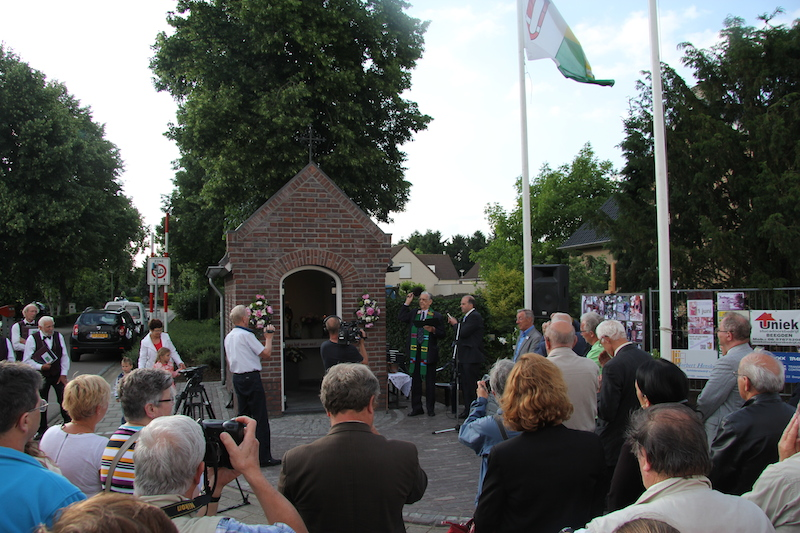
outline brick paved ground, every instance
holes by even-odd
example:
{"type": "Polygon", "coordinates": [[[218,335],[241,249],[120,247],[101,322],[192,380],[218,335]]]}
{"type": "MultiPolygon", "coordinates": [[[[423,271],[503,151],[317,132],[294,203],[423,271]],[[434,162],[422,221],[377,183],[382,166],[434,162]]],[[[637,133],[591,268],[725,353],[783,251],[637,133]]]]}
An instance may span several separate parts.
{"type": "MultiPolygon", "coordinates": [[[[419,502],[405,507],[404,515],[408,533],[443,532],[448,528],[439,526],[443,520],[465,521],[472,515],[480,461],[473,451],[457,442],[457,433],[453,431],[440,434],[432,434],[433,431],[454,427],[454,419],[444,416],[445,407],[438,404],[436,417],[421,416],[412,418],[405,416],[405,410],[392,409],[387,412],[377,412],[376,427],[386,437],[414,442],[419,450],[420,462],[428,475],[429,483],[425,495],[419,502]]],[[[286,451],[298,445],[310,442],[326,434],[329,428],[329,420],[322,414],[295,414],[273,419],[271,423],[273,456],[280,457],[286,451]]],[[[246,483],[242,478],[242,487],[251,504],[223,513],[245,523],[256,524],[266,522],[264,515],[246,483]]],[[[217,418],[232,418],[235,413],[225,408],[229,396],[219,383],[204,383],[217,418]]],[[[96,433],[109,436],[120,424],[121,410],[118,403],[112,402],[107,415],[97,427],[96,433]]],[[[241,503],[242,498],[234,483],[224,489],[220,509],[241,503]]],[[[112,385],[118,373],[118,364],[108,366],[103,375],[112,385]]],[[[277,484],[279,468],[266,468],[262,470],[270,483],[277,484]]],[[[59,420],[61,416],[50,420],[51,425],[59,420]]]]}

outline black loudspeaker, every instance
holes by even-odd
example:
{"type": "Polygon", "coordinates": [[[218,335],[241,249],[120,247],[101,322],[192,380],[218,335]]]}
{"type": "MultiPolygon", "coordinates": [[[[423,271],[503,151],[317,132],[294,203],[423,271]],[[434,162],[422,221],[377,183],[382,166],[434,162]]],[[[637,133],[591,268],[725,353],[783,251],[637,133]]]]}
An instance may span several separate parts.
{"type": "Polygon", "coordinates": [[[569,300],[568,296],[569,284],[569,266],[562,264],[554,265],[533,265],[532,279],[533,285],[533,312],[535,317],[548,317],[555,312],[568,312],[569,300]]]}

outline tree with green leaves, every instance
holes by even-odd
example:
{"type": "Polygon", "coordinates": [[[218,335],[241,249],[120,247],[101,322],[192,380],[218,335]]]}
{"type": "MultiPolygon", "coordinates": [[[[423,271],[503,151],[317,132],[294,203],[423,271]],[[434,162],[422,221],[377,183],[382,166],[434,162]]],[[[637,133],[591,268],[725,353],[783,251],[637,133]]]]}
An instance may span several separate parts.
{"type": "MultiPolygon", "coordinates": [[[[679,287],[694,288],[785,286],[797,282],[800,272],[794,253],[800,246],[800,206],[796,200],[800,193],[800,22],[796,21],[790,27],[769,25],[770,16],[763,15],[764,25],[759,29],[745,26],[741,18],[727,18],[719,43],[705,51],[685,42],[683,62],[693,69],[697,84],[691,88],[670,66],[662,65],[668,166],[672,279],[679,287]]],[[[603,223],[612,233],[612,248],[618,260],[618,282],[625,291],[657,286],[657,269],[651,89],[649,81],[639,83],[639,97],[631,101],[631,108],[625,123],[626,136],[621,146],[627,162],[622,172],[619,220],[603,223]]]]}
{"type": "MultiPolygon", "coordinates": [[[[546,163],[530,186],[530,201],[532,245],[532,260],[534,264],[566,263],[568,256],[567,252],[556,250],[581,224],[591,217],[616,189],[613,166],[610,161],[599,161],[588,142],[570,164],[566,164],[553,171],[546,163]]],[[[521,270],[523,266],[523,234],[521,182],[518,178],[516,185],[517,201],[515,208],[507,212],[500,206],[493,203],[485,211],[493,232],[489,244],[474,256],[481,264],[483,270],[500,264],[521,270]]]]}
{"type": "Polygon", "coordinates": [[[484,234],[480,231],[476,231],[473,235],[468,236],[457,234],[450,238],[445,245],[445,251],[452,259],[455,267],[457,271],[467,272],[474,266],[475,262],[472,258],[472,254],[478,252],[486,247],[487,240],[484,234]]]}
{"type": "MultiPolygon", "coordinates": [[[[572,304],[581,292],[593,292],[607,283],[607,266],[604,261],[587,261],[570,258],[568,253],[556,249],[584,222],[594,219],[600,207],[616,189],[613,166],[610,161],[599,161],[591,147],[587,143],[571,162],[553,170],[546,163],[530,187],[532,240],[532,264],[570,264],[570,290],[572,304]]],[[[524,298],[523,261],[523,244],[521,182],[517,179],[517,205],[508,213],[498,204],[488,205],[486,212],[493,234],[485,248],[473,254],[473,258],[481,263],[482,276],[487,280],[487,304],[498,321],[514,317],[515,311],[523,306],[524,298]]]]}
{"type": "Polygon", "coordinates": [[[399,245],[406,245],[410,250],[416,254],[440,254],[445,253],[446,245],[440,231],[435,231],[428,229],[425,234],[421,234],[419,231],[415,231],[406,239],[399,241],[399,245]]]}
{"type": "Polygon", "coordinates": [[[44,298],[64,308],[74,289],[85,283],[87,270],[108,280],[113,272],[119,276],[131,271],[133,254],[137,251],[144,237],[140,214],[122,192],[118,177],[123,166],[117,148],[104,137],[104,128],[92,120],[91,111],[68,93],[65,85],[47,81],[44,74],[31,68],[13,53],[0,46],[0,210],[5,218],[0,227],[0,255],[3,259],[4,282],[0,285],[0,301],[29,301],[35,298],[44,298]]]}
{"type": "Polygon", "coordinates": [[[368,214],[386,222],[391,212],[402,211],[408,199],[410,184],[404,177],[406,155],[400,147],[428,125],[430,117],[419,112],[417,104],[400,96],[411,87],[411,72],[422,52],[426,24],[403,13],[409,4],[401,0],[331,0],[323,2],[253,0],[179,0],[168,22],[175,32],[159,34],[151,64],[159,91],[168,91],[178,102],[177,122],[167,134],[180,148],[179,167],[186,175],[178,177],[170,205],[176,230],[191,234],[200,251],[180,248],[185,243],[173,239],[174,250],[196,264],[207,262],[204,250],[218,250],[222,233],[237,226],[308,163],[310,142],[314,161],[368,214]]]}

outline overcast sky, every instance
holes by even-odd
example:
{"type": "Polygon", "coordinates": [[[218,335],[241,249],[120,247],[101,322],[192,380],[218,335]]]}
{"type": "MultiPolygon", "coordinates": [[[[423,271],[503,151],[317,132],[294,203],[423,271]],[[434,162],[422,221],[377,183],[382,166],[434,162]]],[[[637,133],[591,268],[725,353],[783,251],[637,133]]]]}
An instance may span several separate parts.
{"type": "MultiPolygon", "coordinates": [[[[411,0],[410,16],[430,21],[423,57],[413,74],[413,89],[405,96],[418,103],[421,111],[434,117],[428,129],[402,148],[408,153],[406,178],[413,184],[406,212],[394,214],[392,224],[379,224],[396,242],[416,231],[439,230],[444,237],[490,230],[483,212],[488,203],[497,203],[507,209],[514,205],[514,181],[521,173],[521,160],[515,0],[411,0]]],[[[92,109],[94,120],[106,126],[106,138],[118,146],[126,168],[122,176],[125,191],[151,227],[161,218],[161,198],[172,189],[172,163],[178,156],[177,148],[162,135],[175,117],[175,105],[168,94],[155,92],[148,66],[156,33],[167,30],[166,13],[175,7],[175,0],[147,0],[138,3],[92,0],[28,0],[15,2],[4,0],[0,9],[0,40],[33,68],[66,85],[70,93],[92,109]]],[[[553,168],[570,162],[588,141],[601,159],[610,159],[618,170],[623,163],[618,146],[623,136],[622,123],[641,71],[650,69],[647,0],[602,2],[587,0],[561,0],[554,3],[581,43],[597,78],[617,80],[614,88],[586,85],[564,78],[549,59],[526,63],[526,76],[529,134],[530,174],[533,179],[545,162],[553,168]]],[[[728,14],[744,18],[748,24],[758,25],[757,15],[773,11],[778,4],[761,0],[696,1],[674,0],[660,7],[661,58],[688,77],[689,72],[681,67],[678,43],[688,41],[699,47],[713,46],[728,14]]],[[[787,12],[772,23],[787,23],[800,17],[800,10],[794,1],[784,3],[787,12]]]]}

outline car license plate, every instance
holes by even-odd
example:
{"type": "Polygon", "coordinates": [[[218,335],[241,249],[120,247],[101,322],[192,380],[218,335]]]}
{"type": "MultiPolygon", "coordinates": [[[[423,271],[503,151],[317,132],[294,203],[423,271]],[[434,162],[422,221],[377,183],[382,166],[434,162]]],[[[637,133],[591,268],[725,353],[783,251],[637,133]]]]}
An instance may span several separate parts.
{"type": "Polygon", "coordinates": [[[109,333],[100,332],[102,333],[89,333],[89,338],[96,339],[105,339],[109,337],[109,333]]]}

